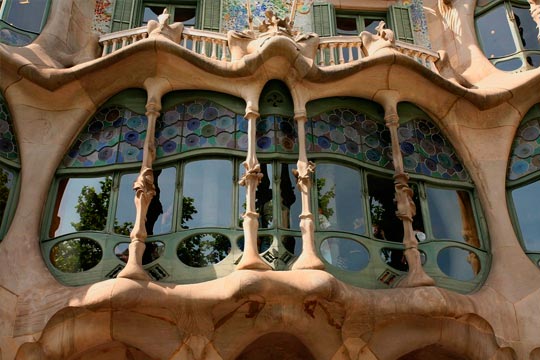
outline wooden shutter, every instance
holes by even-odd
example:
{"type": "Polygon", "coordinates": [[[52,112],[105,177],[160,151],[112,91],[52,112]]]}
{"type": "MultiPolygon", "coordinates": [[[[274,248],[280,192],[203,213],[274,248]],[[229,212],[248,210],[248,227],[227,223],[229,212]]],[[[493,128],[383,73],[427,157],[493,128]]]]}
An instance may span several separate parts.
{"type": "Polygon", "coordinates": [[[136,27],[141,25],[135,22],[136,16],[139,10],[140,4],[140,0],[116,0],[112,17],[111,32],[115,32],[117,31],[124,30],[136,27]]]}
{"type": "Polygon", "coordinates": [[[221,0],[201,0],[200,4],[200,26],[198,26],[200,29],[219,32],[220,30],[221,8],[221,0]]]}
{"type": "Polygon", "coordinates": [[[313,11],[313,26],[314,32],[321,36],[332,36],[336,34],[335,23],[335,13],[334,6],[329,3],[314,3],[312,13],[313,11]]]}
{"type": "Polygon", "coordinates": [[[414,34],[412,26],[412,20],[409,7],[401,6],[397,5],[393,5],[389,7],[390,26],[396,35],[396,39],[405,42],[414,44],[414,34]]]}

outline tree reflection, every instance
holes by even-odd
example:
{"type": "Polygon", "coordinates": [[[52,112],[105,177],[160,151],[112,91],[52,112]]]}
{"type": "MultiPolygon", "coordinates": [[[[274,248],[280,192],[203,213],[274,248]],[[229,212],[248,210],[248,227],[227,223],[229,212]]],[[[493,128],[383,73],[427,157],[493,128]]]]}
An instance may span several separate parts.
{"type": "Polygon", "coordinates": [[[187,239],[181,243],[177,250],[177,255],[180,260],[187,265],[193,267],[205,267],[209,265],[216,264],[223,260],[229,253],[231,249],[231,245],[229,240],[225,235],[214,233],[212,234],[204,233],[202,234],[198,234],[187,239]]]}
{"type": "Polygon", "coordinates": [[[50,260],[53,265],[62,272],[73,273],[85,271],[90,269],[100,262],[102,255],[102,249],[95,241],[83,238],[78,238],[60,242],[51,249],[50,256],[50,260]]]}

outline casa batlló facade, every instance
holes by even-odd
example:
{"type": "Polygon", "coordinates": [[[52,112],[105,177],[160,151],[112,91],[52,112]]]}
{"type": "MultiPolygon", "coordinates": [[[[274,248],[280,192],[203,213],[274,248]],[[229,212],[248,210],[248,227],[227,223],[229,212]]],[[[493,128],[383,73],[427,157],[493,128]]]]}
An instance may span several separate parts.
{"type": "Polygon", "coordinates": [[[303,0],[2,0],[0,14],[0,359],[364,359],[368,360],[455,359],[540,359],[540,31],[539,0],[332,0],[327,2],[303,0]]]}

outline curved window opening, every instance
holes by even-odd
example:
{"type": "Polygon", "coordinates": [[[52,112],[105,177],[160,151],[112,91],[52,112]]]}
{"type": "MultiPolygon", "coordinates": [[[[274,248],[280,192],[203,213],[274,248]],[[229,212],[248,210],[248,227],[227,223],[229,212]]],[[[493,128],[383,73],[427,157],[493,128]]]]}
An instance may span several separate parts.
{"type": "Polygon", "coordinates": [[[30,44],[42,30],[46,22],[50,4],[50,0],[34,0],[30,1],[10,0],[5,0],[4,4],[0,4],[0,42],[14,46],[24,46],[30,44]]]}
{"type": "Polygon", "coordinates": [[[537,266],[540,258],[540,217],[537,210],[537,200],[540,196],[540,105],[536,104],[527,113],[517,131],[511,151],[507,176],[508,200],[516,232],[526,253],[537,266]]]}
{"type": "Polygon", "coordinates": [[[501,0],[491,2],[479,3],[476,10],[476,28],[480,45],[486,56],[498,69],[505,71],[517,71],[528,70],[540,66],[540,43],[537,38],[538,34],[537,25],[530,13],[530,5],[527,1],[511,0],[501,0]]]}

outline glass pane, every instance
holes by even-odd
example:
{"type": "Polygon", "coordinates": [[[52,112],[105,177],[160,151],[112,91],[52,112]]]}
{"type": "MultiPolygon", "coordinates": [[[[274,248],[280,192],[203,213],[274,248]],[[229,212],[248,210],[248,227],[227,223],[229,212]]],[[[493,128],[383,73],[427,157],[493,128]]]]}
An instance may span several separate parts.
{"type": "Polygon", "coordinates": [[[281,222],[280,226],[286,228],[298,230],[299,229],[301,209],[301,193],[296,185],[296,179],[292,173],[292,170],[297,168],[296,164],[281,164],[281,178],[280,183],[281,205],[281,222]]]}
{"type": "Polygon", "coordinates": [[[336,20],[337,34],[345,36],[358,35],[359,33],[357,26],[356,19],[355,17],[346,17],[336,16],[336,20]]]}
{"type": "Polygon", "coordinates": [[[368,183],[369,202],[372,226],[372,237],[378,239],[399,242],[403,242],[403,224],[395,214],[397,209],[394,200],[395,194],[394,181],[391,179],[369,175],[367,179],[368,183]]]}
{"type": "Polygon", "coordinates": [[[479,238],[477,233],[473,210],[469,195],[466,191],[435,188],[427,187],[427,195],[431,224],[434,237],[438,239],[447,239],[466,242],[473,246],[478,247],[480,246],[479,238]]]}
{"type": "Polygon", "coordinates": [[[359,243],[350,239],[334,238],[328,238],[323,241],[321,245],[320,250],[322,257],[330,264],[341,269],[349,271],[360,271],[368,265],[369,261],[369,253],[365,247],[359,243]]]}
{"type": "MultiPolygon", "coordinates": [[[[143,265],[148,264],[158,259],[163,253],[165,248],[165,243],[158,241],[145,243],[145,249],[142,260],[143,265]]],[[[129,257],[129,243],[120,243],[114,247],[114,251],[115,255],[123,262],[127,262],[129,257]]]]}
{"type": "Polygon", "coordinates": [[[224,160],[203,160],[188,163],[184,169],[183,196],[181,226],[185,229],[209,226],[216,227],[229,227],[231,222],[232,202],[232,165],[230,161],[224,160]]]}
{"type": "Polygon", "coordinates": [[[540,55],[529,54],[526,58],[528,64],[534,67],[539,67],[540,65],[540,55]]]}
{"type": "Polygon", "coordinates": [[[143,16],[142,25],[147,25],[147,23],[151,20],[159,21],[158,20],[158,16],[162,14],[165,9],[165,6],[145,6],[143,16]]]}
{"type": "Polygon", "coordinates": [[[38,33],[41,31],[41,25],[48,0],[33,0],[29,1],[13,0],[10,5],[8,14],[4,18],[9,24],[23,30],[38,33]]]}
{"type": "Polygon", "coordinates": [[[65,178],[60,181],[57,196],[54,212],[49,233],[50,238],[77,231],[96,230],[104,230],[106,225],[108,213],[109,201],[112,184],[112,177],[108,176],[107,177],[91,178],[65,178]]]}
{"type": "Polygon", "coordinates": [[[348,231],[361,234],[365,233],[364,201],[362,191],[362,180],[359,172],[353,169],[343,166],[331,164],[319,164],[316,169],[317,178],[316,183],[318,203],[318,212],[319,228],[322,230],[335,230],[348,231]]]}
{"type": "MultiPolygon", "coordinates": [[[[146,230],[148,235],[155,235],[170,232],[171,228],[176,177],[176,168],[162,169],[154,170],[154,182],[156,194],[152,199],[149,206],[146,218],[146,230]]],[[[134,201],[135,193],[133,189],[133,184],[139,174],[126,174],[121,177],[119,191],[114,228],[115,233],[129,235],[132,229],[135,221],[136,211],[134,201]]]]}
{"type": "Polygon", "coordinates": [[[540,213],[538,210],[538,199],[540,199],[540,181],[538,181],[519,188],[512,191],[512,197],[517,217],[518,224],[521,231],[522,240],[527,251],[540,251],[540,213]]]}
{"type": "Polygon", "coordinates": [[[509,21],[506,14],[506,10],[504,4],[502,4],[477,18],[476,22],[478,34],[480,40],[480,44],[487,58],[493,58],[508,55],[515,52],[516,48],[509,25],[509,21]]]}
{"type": "MultiPolygon", "coordinates": [[[[259,228],[270,228],[274,226],[273,215],[273,172],[271,164],[263,163],[260,165],[263,176],[260,183],[257,188],[256,193],[256,199],[255,204],[256,210],[259,214],[259,228]]],[[[241,228],[243,221],[242,215],[246,212],[246,186],[239,186],[239,197],[238,202],[239,206],[238,210],[239,218],[239,225],[241,228]]],[[[239,174],[241,177],[245,173],[245,169],[243,165],[240,166],[239,174]]]]}
{"type": "Polygon", "coordinates": [[[0,225],[5,213],[10,192],[13,188],[14,184],[14,174],[6,169],[0,166],[0,225]]]}
{"type": "Polygon", "coordinates": [[[177,250],[177,257],[185,264],[192,267],[204,267],[221,262],[229,253],[231,249],[231,244],[228,238],[222,234],[211,233],[207,234],[199,234],[191,237],[181,242],[177,250]]]}
{"type": "MultiPolygon", "coordinates": [[[[381,257],[385,263],[395,269],[406,272],[408,271],[408,264],[403,250],[399,249],[383,248],[381,251],[381,257]]],[[[426,255],[423,251],[419,251],[420,255],[421,264],[424,265],[426,261],[426,255]]]]}
{"type": "MultiPolygon", "coordinates": [[[[274,238],[270,235],[260,235],[262,236],[258,236],[257,241],[258,253],[261,254],[268,250],[272,244],[274,238]]],[[[244,251],[244,238],[243,236],[238,239],[237,244],[241,251],[244,251]]]]}
{"type": "Polygon", "coordinates": [[[498,61],[495,65],[496,68],[503,71],[513,71],[521,68],[523,65],[521,58],[519,58],[515,57],[508,60],[498,61]]]}
{"type": "Polygon", "coordinates": [[[185,27],[186,26],[195,26],[196,14],[196,9],[194,8],[180,7],[175,7],[174,10],[174,22],[183,22],[185,27]]]}
{"type": "Polygon", "coordinates": [[[363,23],[364,21],[364,30],[373,34],[377,34],[377,30],[375,28],[379,25],[380,21],[384,21],[384,19],[379,18],[373,19],[375,18],[364,18],[363,23]]]}
{"type": "Polygon", "coordinates": [[[464,281],[472,280],[480,270],[480,263],[476,254],[456,247],[449,247],[440,251],[437,257],[437,262],[441,271],[450,277],[464,281]]]}
{"type": "Polygon", "coordinates": [[[73,239],[62,241],[57,244],[51,249],[50,256],[50,260],[53,266],[62,272],[71,273],[75,273],[85,271],[90,269],[97,265],[101,261],[102,255],[102,250],[99,244],[93,240],[85,238],[76,238],[78,239],[73,239]]]}
{"type": "Polygon", "coordinates": [[[529,8],[522,8],[511,6],[514,12],[515,22],[518,29],[519,35],[524,49],[533,50],[540,50],[540,43],[537,38],[538,33],[537,26],[532,17],[529,8]]]}

